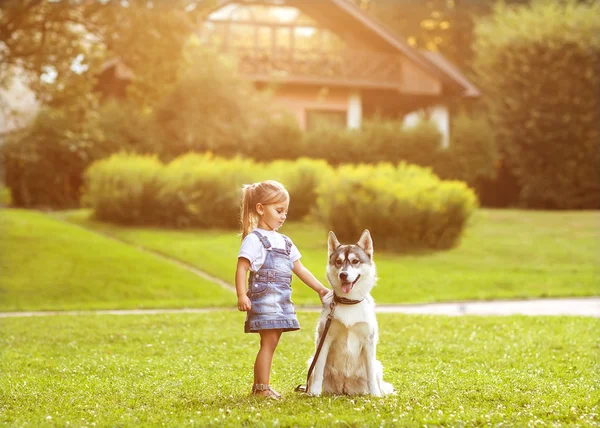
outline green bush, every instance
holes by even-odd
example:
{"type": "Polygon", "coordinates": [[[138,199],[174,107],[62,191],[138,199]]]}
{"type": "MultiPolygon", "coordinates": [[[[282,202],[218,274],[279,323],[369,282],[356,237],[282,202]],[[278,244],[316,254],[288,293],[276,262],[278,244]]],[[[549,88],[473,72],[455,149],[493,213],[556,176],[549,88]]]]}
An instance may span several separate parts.
{"type": "Polygon", "coordinates": [[[257,91],[249,82],[242,79],[237,72],[235,65],[205,47],[195,46],[186,50],[187,65],[179,77],[175,87],[156,108],[154,117],[161,131],[165,158],[172,159],[191,151],[200,152],[209,151],[221,156],[234,156],[242,152],[254,125],[261,122],[264,115],[264,110],[257,91]]]}
{"type": "Polygon", "coordinates": [[[333,172],[332,168],[325,160],[317,160],[305,158],[301,158],[295,161],[276,161],[265,165],[265,178],[271,178],[280,181],[287,189],[290,195],[290,206],[288,214],[288,219],[293,220],[300,220],[307,216],[315,208],[317,201],[317,189],[320,184],[328,181],[333,172]]]}
{"type": "Polygon", "coordinates": [[[329,125],[321,125],[313,130],[304,132],[303,141],[304,156],[316,159],[321,159],[325,160],[331,165],[337,165],[347,163],[355,163],[364,154],[365,149],[359,146],[358,139],[359,131],[355,130],[341,129],[337,127],[329,125]]]}
{"type": "Polygon", "coordinates": [[[173,160],[167,165],[161,178],[161,187],[158,198],[161,206],[165,207],[161,220],[161,224],[177,227],[225,228],[234,229],[238,227],[241,189],[243,184],[253,182],[260,171],[252,161],[237,158],[230,160],[216,159],[209,155],[188,154],[173,160]]]}
{"type": "Polygon", "coordinates": [[[2,147],[6,184],[11,190],[14,205],[21,207],[43,207],[59,209],[79,206],[84,171],[93,162],[120,151],[152,153],[158,149],[155,133],[150,119],[142,116],[129,104],[112,101],[105,104],[97,111],[88,111],[84,114],[77,114],[65,107],[43,109],[30,128],[10,138],[2,147]]]}
{"type": "Polygon", "coordinates": [[[303,148],[305,156],[318,159],[323,159],[332,165],[355,163],[399,162],[404,161],[412,164],[431,166],[434,154],[441,146],[441,135],[436,126],[428,121],[423,121],[413,127],[405,127],[401,121],[374,119],[365,121],[360,130],[352,130],[340,129],[335,126],[323,124],[315,129],[305,132],[303,148]]]}
{"type": "Polygon", "coordinates": [[[4,186],[4,184],[0,183],[0,207],[5,206],[10,206],[12,203],[12,199],[10,189],[4,186]]]}
{"type": "Polygon", "coordinates": [[[156,215],[162,212],[163,208],[159,204],[157,197],[160,189],[160,180],[164,167],[160,161],[155,157],[119,153],[94,163],[85,173],[85,192],[82,198],[84,205],[93,208],[95,217],[100,220],[129,225],[137,224],[141,225],[157,223],[156,215]]]}
{"type": "Polygon", "coordinates": [[[175,227],[190,227],[234,229],[238,227],[241,185],[270,178],[280,180],[290,191],[290,220],[299,220],[309,214],[335,232],[342,239],[348,241],[356,239],[365,227],[369,229],[381,248],[407,251],[423,248],[449,248],[456,244],[469,217],[477,204],[475,193],[460,181],[442,181],[428,169],[406,164],[344,165],[334,170],[324,161],[305,159],[267,163],[258,163],[241,158],[225,159],[191,153],[173,160],[166,167],[155,157],[119,154],[93,164],[86,173],[85,203],[94,209],[96,217],[102,220],[127,224],[154,224],[175,227]]]}
{"type": "Polygon", "coordinates": [[[344,241],[353,243],[365,227],[369,229],[378,247],[400,251],[409,251],[417,249],[445,249],[456,245],[467,221],[477,205],[475,193],[462,182],[454,181],[442,181],[428,169],[402,163],[396,167],[391,164],[340,166],[328,183],[323,183],[318,190],[318,212],[322,222],[344,241]]]}
{"type": "Polygon", "coordinates": [[[492,180],[496,178],[499,161],[499,157],[495,139],[495,134],[489,121],[483,115],[467,115],[463,113],[452,119],[450,143],[449,147],[435,151],[434,172],[443,179],[452,179],[466,182],[471,187],[476,188],[484,180],[492,180]]]}
{"type": "Polygon", "coordinates": [[[303,144],[303,134],[295,117],[288,113],[281,113],[266,117],[264,120],[258,121],[258,124],[253,129],[248,142],[240,147],[240,153],[259,161],[269,161],[285,159],[295,159],[304,154],[305,150],[303,144]]]}
{"type": "Polygon", "coordinates": [[[13,205],[21,207],[71,208],[79,205],[83,171],[95,160],[104,157],[114,151],[114,147],[103,139],[95,118],[91,115],[75,115],[65,110],[51,109],[43,109],[30,128],[8,139],[1,147],[6,184],[11,190],[13,205]]]}
{"type": "Polygon", "coordinates": [[[523,205],[530,207],[567,209],[600,208],[600,186],[598,172],[600,157],[600,135],[598,125],[600,121],[600,76],[597,72],[600,66],[600,3],[570,0],[557,1],[537,0],[526,6],[511,7],[499,4],[490,18],[477,24],[474,66],[478,76],[476,81],[486,95],[491,119],[498,132],[499,144],[507,163],[518,180],[521,190],[520,198],[523,205]]]}
{"type": "Polygon", "coordinates": [[[110,99],[100,106],[98,114],[99,127],[103,135],[104,140],[114,147],[114,152],[122,151],[127,152],[133,152],[143,154],[156,154],[160,155],[163,151],[162,143],[158,135],[159,130],[151,114],[140,111],[138,107],[132,102],[110,99]]]}

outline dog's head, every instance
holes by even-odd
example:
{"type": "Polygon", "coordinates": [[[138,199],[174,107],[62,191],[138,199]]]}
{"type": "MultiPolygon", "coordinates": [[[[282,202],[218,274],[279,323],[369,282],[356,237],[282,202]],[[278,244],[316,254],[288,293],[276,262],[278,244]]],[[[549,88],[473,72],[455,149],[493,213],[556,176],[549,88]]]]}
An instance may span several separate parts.
{"type": "Polygon", "coordinates": [[[365,297],[376,283],[376,269],[373,260],[373,242],[369,231],[365,230],[362,234],[356,245],[341,245],[336,236],[332,231],[329,232],[328,243],[328,256],[327,277],[333,289],[338,296],[359,300],[365,297]]]}

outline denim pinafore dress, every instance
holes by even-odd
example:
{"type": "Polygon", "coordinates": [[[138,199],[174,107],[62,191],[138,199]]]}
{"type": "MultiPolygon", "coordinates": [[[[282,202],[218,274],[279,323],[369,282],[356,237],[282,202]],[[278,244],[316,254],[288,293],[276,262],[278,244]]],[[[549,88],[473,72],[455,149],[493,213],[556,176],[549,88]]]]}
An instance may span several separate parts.
{"type": "Polygon", "coordinates": [[[283,329],[283,331],[290,331],[299,330],[300,326],[296,315],[295,308],[291,299],[292,262],[290,258],[290,253],[292,246],[290,239],[283,235],[286,245],[286,250],[273,248],[267,237],[255,230],[251,232],[257,235],[266,251],[265,261],[259,270],[250,274],[247,294],[251,302],[251,310],[247,312],[244,329],[245,333],[256,333],[260,330],[277,329],[283,329]]]}

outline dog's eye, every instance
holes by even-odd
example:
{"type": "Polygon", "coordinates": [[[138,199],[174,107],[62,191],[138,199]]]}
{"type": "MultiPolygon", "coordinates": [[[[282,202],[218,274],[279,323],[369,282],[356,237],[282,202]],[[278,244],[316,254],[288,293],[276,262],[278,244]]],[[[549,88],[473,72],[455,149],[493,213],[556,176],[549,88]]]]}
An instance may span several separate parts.
{"type": "Polygon", "coordinates": [[[337,261],[336,259],[335,265],[338,267],[342,265],[342,261],[338,259],[337,261]]]}
{"type": "Polygon", "coordinates": [[[354,259],[352,262],[353,265],[357,265],[359,262],[359,260],[358,259],[354,259]]]}

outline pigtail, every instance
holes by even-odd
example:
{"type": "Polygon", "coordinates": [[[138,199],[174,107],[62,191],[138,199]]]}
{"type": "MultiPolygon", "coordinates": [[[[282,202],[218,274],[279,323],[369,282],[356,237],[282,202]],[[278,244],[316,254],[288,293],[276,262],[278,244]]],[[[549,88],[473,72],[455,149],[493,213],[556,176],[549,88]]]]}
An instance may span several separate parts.
{"type": "Polygon", "coordinates": [[[241,206],[240,221],[242,229],[241,231],[242,241],[250,232],[252,227],[251,210],[251,206],[250,202],[252,198],[253,188],[254,190],[254,185],[245,185],[242,187],[241,198],[241,206]]]}

